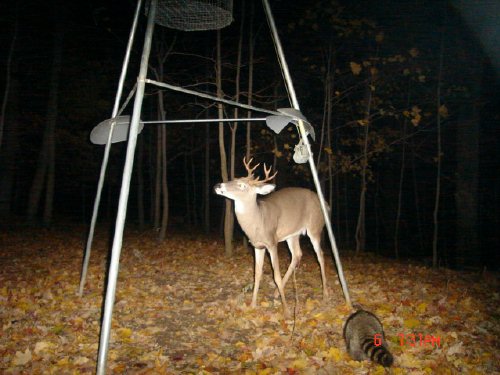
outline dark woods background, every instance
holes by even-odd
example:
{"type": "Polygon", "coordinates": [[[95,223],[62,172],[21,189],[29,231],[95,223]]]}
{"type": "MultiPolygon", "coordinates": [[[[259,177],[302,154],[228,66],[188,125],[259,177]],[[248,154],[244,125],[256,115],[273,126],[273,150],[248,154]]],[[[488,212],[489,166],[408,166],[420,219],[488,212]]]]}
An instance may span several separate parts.
{"type": "MultiPolygon", "coordinates": [[[[332,209],[332,221],[340,248],[431,261],[434,247],[438,266],[498,267],[499,186],[498,77],[474,32],[467,27],[460,12],[447,1],[317,1],[271,2],[303,112],[315,126],[317,137],[313,146],[324,191],[332,209]]],[[[104,147],[90,144],[89,135],[92,128],[110,116],[135,4],[131,1],[119,2],[92,1],[50,2],[22,1],[1,5],[0,11],[0,97],[7,95],[0,153],[0,215],[3,225],[89,223],[104,147]]],[[[165,125],[168,199],[168,233],[179,231],[221,233],[224,200],[211,194],[212,184],[221,181],[218,124],[165,125]]],[[[235,1],[234,23],[221,31],[222,90],[224,97],[235,99],[239,41],[242,33],[239,101],[247,103],[251,80],[253,105],[271,109],[290,106],[260,1],[235,1]],[[253,79],[248,77],[253,65],[253,79]],[[254,48],[251,61],[250,43],[254,48]]],[[[149,77],[216,95],[216,31],[184,32],[155,27],[149,77]]],[[[156,179],[162,126],[148,125],[139,137],[127,221],[144,229],[159,226],[159,192],[156,179]]],[[[308,165],[295,165],[291,158],[297,138],[294,128],[287,128],[278,137],[262,123],[251,123],[250,153],[260,162],[273,163],[278,171],[277,186],[312,186],[308,165]]],[[[216,104],[186,95],[163,91],[166,119],[217,118],[216,104]]],[[[122,173],[125,144],[113,145],[101,206],[100,221],[114,221],[122,173]]],[[[234,156],[236,177],[243,174],[241,161],[247,150],[247,124],[241,123],[235,133],[234,156]]],[[[134,85],[142,47],[145,17],[141,17],[124,96],[134,85]]],[[[154,121],[160,117],[158,89],[148,86],[141,119],[154,121]]],[[[225,147],[230,161],[231,134],[229,124],[225,128],[225,147]]],[[[235,109],[225,106],[225,115],[232,118],[235,109]]]]}

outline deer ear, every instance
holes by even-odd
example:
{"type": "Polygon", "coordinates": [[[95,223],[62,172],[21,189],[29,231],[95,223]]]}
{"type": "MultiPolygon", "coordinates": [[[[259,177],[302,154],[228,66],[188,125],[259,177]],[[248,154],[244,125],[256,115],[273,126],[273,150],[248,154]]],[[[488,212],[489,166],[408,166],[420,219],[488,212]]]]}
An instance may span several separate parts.
{"type": "Polygon", "coordinates": [[[275,189],[276,185],[272,184],[266,184],[256,188],[257,195],[258,194],[265,195],[270,193],[275,189]]]}

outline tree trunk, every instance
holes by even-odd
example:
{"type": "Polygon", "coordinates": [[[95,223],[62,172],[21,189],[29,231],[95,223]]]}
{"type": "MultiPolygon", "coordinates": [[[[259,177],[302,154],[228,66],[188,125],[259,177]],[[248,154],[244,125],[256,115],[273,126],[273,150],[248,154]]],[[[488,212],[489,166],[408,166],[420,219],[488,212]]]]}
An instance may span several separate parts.
{"type": "MultiPolygon", "coordinates": [[[[234,223],[232,205],[232,201],[228,199],[225,200],[224,225],[225,256],[231,257],[233,253],[233,231],[234,223]]],[[[223,182],[228,182],[227,160],[224,136],[224,125],[221,121],[219,124],[219,145],[220,159],[221,175],[223,182]]],[[[223,96],[222,85],[221,42],[220,29],[217,32],[217,44],[216,75],[217,97],[222,98],[223,96]]],[[[219,118],[223,118],[224,112],[222,103],[218,103],[218,114],[219,118]]]]}
{"type": "Polygon", "coordinates": [[[366,195],[367,187],[368,150],[369,138],[369,130],[371,106],[372,95],[371,80],[367,87],[367,93],[364,130],[364,140],[362,165],[361,176],[361,186],[358,218],[355,237],[356,241],[356,255],[365,250],[366,235],[365,226],[366,195]]]}
{"type": "MultiPolygon", "coordinates": [[[[254,44],[255,46],[253,31],[254,9],[254,1],[250,1],[250,6],[249,34],[248,40],[249,42],[248,61],[248,89],[247,104],[252,106],[253,102],[253,81],[254,59],[254,44]]],[[[251,121],[248,121],[246,125],[246,141],[245,154],[246,160],[250,160],[251,156],[251,121]]],[[[243,248],[245,249],[249,247],[248,239],[244,233],[243,238],[243,248]]],[[[252,117],[252,111],[247,111],[247,117],[250,118],[252,117]]]]}
{"type": "Polygon", "coordinates": [[[143,168],[144,164],[143,160],[144,156],[144,136],[138,138],[138,143],[137,162],[135,163],[137,170],[137,198],[138,220],[139,228],[142,232],[145,226],[144,200],[144,177],[143,168]]]}
{"type": "Polygon", "coordinates": [[[192,221],[192,211],[191,196],[191,192],[189,188],[190,184],[189,177],[188,154],[184,154],[183,158],[184,170],[184,183],[185,189],[184,187],[185,203],[185,219],[188,226],[188,227],[192,227],[193,222],[192,221]]]}
{"type": "Polygon", "coordinates": [[[12,51],[17,32],[17,22],[7,64],[7,79],[2,108],[2,113],[0,114],[1,128],[6,130],[4,139],[6,144],[0,149],[0,218],[8,219],[12,213],[15,205],[15,188],[16,172],[18,168],[19,140],[19,81],[17,78],[18,62],[15,58],[11,63],[12,51]]]}
{"type": "Polygon", "coordinates": [[[441,182],[442,151],[441,134],[441,116],[440,112],[441,102],[441,93],[444,46],[444,29],[441,34],[440,50],[437,81],[436,98],[436,116],[437,134],[436,138],[437,146],[437,153],[436,158],[437,162],[436,181],[435,203],[434,207],[433,216],[434,231],[433,232],[433,266],[434,268],[438,267],[438,250],[439,228],[439,212],[440,204],[441,182]]]}
{"type": "MultiPolygon", "coordinates": [[[[253,85],[254,81],[253,77],[254,63],[254,46],[255,44],[253,32],[254,6],[254,2],[252,0],[251,3],[249,33],[249,41],[248,74],[248,89],[247,104],[252,106],[253,102],[253,85]]],[[[248,121],[246,127],[246,159],[249,160],[251,156],[251,121],[248,121]]],[[[247,115],[248,119],[252,117],[252,112],[248,111],[247,115]]]]}
{"type": "Polygon", "coordinates": [[[457,216],[456,227],[457,239],[456,237],[457,251],[456,263],[458,267],[471,266],[478,266],[480,259],[478,255],[479,244],[478,231],[478,186],[479,164],[479,128],[480,118],[478,105],[480,96],[481,76],[480,67],[474,69],[474,77],[470,80],[472,87],[472,95],[469,102],[461,106],[457,128],[457,147],[456,188],[455,201],[457,216]]]}
{"type": "MultiPolygon", "coordinates": [[[[7,105],[9,98],[11,82],[11,72],[14,50],[16,43],[18,31],[18,11],[16,6],[14,26],[14,29],[10,47],[9,50],[6,63],[6,69],[5,86],[4,93],[0,115],[0,152],[3,145],[3,139],[5,122],[7,105]]],[[[17,65],[17,62],[14,64],[17,65]]]]}
{"type": "MultiPolygon", "coordinates": [[[[153,221],[155,230],[160,228],[161,206],[161,187],[162,165],[162,125],[157,127],[156,148],[156,166],[155,170],[154,203],[154,219],[153,221]]],[[[158,112],[158,116],[160,116],[159,111],[158,112]]]]}
{"type": "Polygon", "coordinates": [[[421,210],[419,197],[418,186],[418,181],[415,163],[415,146],[413,142],[413,138],[412,138],[411,144],[411,148],[412,154],[411,152],[412,160],[411,158],[412,166],[413,187],[414,193],[414,197],[416,220],[417,230],[418,234],[420,254],[424,254],[424,249],[422,227],[421,210]]]}
{"type": "MultiPolygon", "coordinates": [[[[160,125],[161,129],[161,194],[162,198],[161,217],[161,225],[158,240],[161,242],[165,240],[168,223],[169,215],[169,194],[167,182],[167,161],[166,144],[167,140],[166,133],[166,124],[160,125]]],[[[164,121],[166,117],[164,102],[163,92],[159,91],[158,97],[159,103],[159,108],[160,120],[164,121]]],[[[163,74],[160,75],[163,77],[163,74]]]]}
{"type": "MultiPolygon", "coordinates": [[[[407,118],[405,118],[402,128],[402,151],[400,173],[399,185],[398,198],[397,210],[395,223],[394,244],[394,253],[396,258],[399,259],[399,231],[401,215],[402,205],[402,197],[403,191],[405,166],[406,150],[406,138],[407,118]]],[[[407,102],[407,108],[409,107],[410,101],[410,80],[408,85],[407,102]]]]}
{"type": "Polygon", "coordinates": [[[204,230],[205,234],[209,234],[210,230],[210,195],[211,191],[210,182],[210,124],[205,124],[205,147],[204,170],[205,170],[204,177],[204,221],[204,230]]]}
{"type": "Polygon", "coordinates": [[[195,148],[194,141],[194,137],[191,137],[191,143],[190,164],[191,175],[192,207],[192,211],[193,223],[197,228],[199,224],[198,217],[199,205],[197,195],[197,190],[198,184],[196,180],[196,171],[194,159],[195,152],[193,151],[195,148]]]}
{"type": "Polygon", "coordinates": [[[41,150],[40,151],[35,175],[29,195],[27,217],[29,222],[34,222],[40,205],[40,200],[42,192],[45,186],[45,205],[43,213],[43,221],[44,225],[50,225],[52,218],[54,186],[55,158],[55,128],[57,120],[58,108],[59,78],[61,68],[63,39],[64,36],[60,19],[56,10],[55,19],[56,30],[54,34],[53,55],[53,59],[50,77],[50,87],[46,119],[47,123],[43,134],[41,150]]]}

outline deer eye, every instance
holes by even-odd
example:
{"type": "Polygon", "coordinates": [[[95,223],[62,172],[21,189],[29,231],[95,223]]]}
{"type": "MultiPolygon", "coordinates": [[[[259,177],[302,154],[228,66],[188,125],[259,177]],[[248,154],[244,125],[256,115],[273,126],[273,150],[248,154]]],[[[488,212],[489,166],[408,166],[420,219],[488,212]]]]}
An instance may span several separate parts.
{"type": "Polygon", "coordinates": [[[245,190],[247,188],[247,184],[243,182],[238,182],[238,186],[240,190],[245,190]]]}

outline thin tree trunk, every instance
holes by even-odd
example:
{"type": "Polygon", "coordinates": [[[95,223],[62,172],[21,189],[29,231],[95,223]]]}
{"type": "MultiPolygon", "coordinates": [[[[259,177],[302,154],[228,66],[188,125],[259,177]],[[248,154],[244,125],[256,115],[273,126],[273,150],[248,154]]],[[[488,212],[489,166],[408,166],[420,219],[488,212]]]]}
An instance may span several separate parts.
{"type": "Polygon", "coordinates": [[[324,147],[325,135],[325,126],[327,126],[327,140],[328,146],[331,150],[332,145],[329,141],[329,132],[331,125],[331,113],[332,109],[331,107],[332,103],[331,103],[333,87],[332,66],[332,47],[330,43],[328,52],[326,73],[324,87],[323,119],[321,128],[321,132],[319,146],[318,155],[316,167],[319,170],[321,160],[321,156],[323,152],[324,147]]]}
{"type": "MultiPolygon", "coordinates": [[[[397,211],[395,223],[394,244],[394,249],[395,257],[399,260],[399,231],[401,215],[402,203],[402,196],[404,180],[405,165],[406,151],[406,137],[407,119],[405,118],[402,129],[402,137],[403,142],[402,147],[402,152],[401,163],[399,184],[398,199],[397,211]]],[[[410,91],[410,80],[408,84],[407,103],[407,109],[409,106],[411,94],[410,91]]]]}
{"type": "Polygon", "coordinates": [[[155,145],[159,136],[155,128],[155,131],[148,132],[148,148],[151,152],[148,152],[148,180],[150,188],[149,191],[149,211],[148,216],[150,224],[155,228],[155,181],[156,177],[155,172],[156,165],[153,160],[156,158],[155,145]]]}
{"type": "MultiPolygon", "coordinates": [[[[167,181],[167,177],[166,126],[163,124],[158,127],[157,136],[155,191],[154,220],[154,225],[155,229],[160,229],[159,234],[159,241],[163,241],[165,237],[168,223],[169,211],[169,197],[167,181]]],[[[167,58],[173,49],[176,42],[175,36],[169,47],[167,49],[163,33],[156,43],[157,49],[157,69],[152,69],[158,81],[164,82],[164,65],[167,58]]],[[[159,90],[157,94],[158,96],[158,118],[163,121],[166,119],[163,91],[159,90]]]]}
{"type": "MultiPolygon", "coordinates": [[[[194,158],[194,152],[191,152],[190,155],[191,178],[192,196],[192,206],[193,224],[198,227],[198,208],[199,206],[197,196],[197,187],[198,185],[196,179],[195,167],[194,158]]],[[[195,138],[191,137],[191,150],[194,150],[194,139],[195,138]]]]}
{"type": "Polygon", "coordinates": [[[9,85],[8,93],[9,99],[5,106],[1,115],[1,121],[5,121],[5,143],[4,147],[0,149],[0,219],[9,219],[11,214],[15,212],[17,189],[15,189],[15,182],[18,169],[19,141],[19,104],[20,96],[18,74],[17,74],[19,66],[16,58],[12,64],[11,72],[12,78],[9,85]]]}
{"type": "Polygon", "coordinates": [[[438,267],[438,250],[439,228],[439,208],[440,204],[441,182],[442,153],[441,126],[441,114],[440,116],[441,98],[442,72],[444,53],[444,28],[441,37],[437,83],[436,96],[436,109],[437,113],[436,117],[437,133],[437,160],[436,183],[435,202],[433,214],[433,222],[434,226],[433,237],[433,266],[434,268],[438,267]]]}
{"type": "MultiPolygon", "coordinates": [[[[248,87],[247,104],[252,106],[253,100],[253,81],[254,59],[254,46],[255,44],[253,32],[254,9],[254,1],[250,1],[250,6],[249,36],[248,38],[249,42],[248,71],[248,87]]],[[[251,121],[248,121],[246,125],[246,141],[245,154],[246,160],[250,160],[251,156],[251,121]]],[[[248,248],[248,240],[247,236],[243,233],[243,247],[244,249],[248,248]]],[[[252,117],[252,111],[247,111],[247,117],[250,118],[252,117]]]]}
{"type": "Polygon", "coordinates": [[[380,251],[380,228],[379,205],[379,201],[378,203],[380,193],[379,178],[379,173],[377,173],[376,180],[375,194],[374,201],[374,206],[375,228],[375,237],[376,243],[375,247],[377,255],[380,251]]]}
{"type": "Polygon", "coordinates": [[[420,253],[424,253],[423,237],[422,228],[422,224],[420,206],[418,190],[418,182],[415,163],[415,147],[413,143],[413,137],[412,139],[412,148],[411,146],[412,154],[412,168],[414,195],[415,210],[417,223],[417,227],[419,242],[420,253]]]}
{"type": "Polygon", "coordinates": [[[403,141],[401,162],[400,173],[399,185],[398,198],[397,210],[395,223],[394,244],[394,253],[396,258],[399,259],[400,254],[399,253],[399,229],[401,216],[402,200],[402,194],[404,178],[405,161],[406,151],[406,141],[404,141],[405,136],[406,132],[406,119],[403,125],[403,136],[402,134],[403,141]]]}
{"type": "Polygon", "coordinates": [[[205,124],[205,146],[204,169],[205,170],[204,177],[204,229],[206,235],[210,232],[210,191],[211,193],[210,184],[210,124],[205,124]]]}
{"type": "Polygon", "coordinates": [[[57,120],[58,110],[59,79],[62,61],[63,32],[62,28],[62,24],[57,14],[55,14],[56,23],[56,29],[54,34],[53,57],[50,79],[50,88],[47,109],[47,123],[44,132],[36,170],[29,197],[27,216],[29,222],[34,222],[37,213],[39,208],[41,195],[45,184],[45,204],[43,214],[43,221],[44,225],[50,225],[52,219],[55,170],[55,128],[57,120]]]}
{"type": "Polygon", "coordinates": [[[142,232],[145,226],[144,200],[144,175],[143,171],[144,161],[143,162],[144,154],[144,140],[143,136],[138,138],[138,143],[137,162],[135,163],[137,170],[137,198],[138,220],[139,228],[142,232]]]}
{"type": "MultiPolygon", "coordinates": [[[[161,183],[162,207],[161,224],[160,233],[158,237],[159,241],[163,241],[165,239],[167,231],[169,210],[168,197],[167,172],[167,126],[164,124],[161,125],[161,183]]],[[[162,117],[161,120],[165,120],[165,114],[163,102],[163,94],[162,96],[160,111],[162,117]]]]}
{"type": "MultiPolygon", "coordinates": [[[[55,131],[53,128],[52,131],[53,136],[49,138],[48,155],[47,180],[45,193],[45,202],[43,216],[43,224],[48,227],[52,221],[53,211],[53,207],[55,176],[55,131]]],[[[56,119],[54,119],[54,124],[55,126],[56,119]]]]}
{"type": "Polygon", "coordinates": [[[347,247],[350,247],[351,243],[351,237],[349,231],[349,201],[347,183],[347,178],[345,175],[343,179],[344,185],[343,183],[344,190],[343,188],[344,204],[344,218],[345,236],[344,240],[347,247]]]}
{"type": "Polygon", "coordinates": [[[14,26],[14,30],[7,58],[6,65],[6,73],[4,94],[2,104],[0,116],[0,152],[3,145],[3,137],[5,122],[6,114],[6,110],[9,97],[11,80],[11,70],[14,51],[17,39],[18,29],[18,6],[16,5],[15,17],[14,26]]]}
{"type": "MultiPolygon", "coordinates": [[[[253,30],[254,8],[254,1],[251,1],[249,35],[249,46],[248,69],[248,91],[247,102],[248,106],[253,104],[253,86],[254,56],[254,39],[253,30]]],[[[249,160],[251,155],[251,121],[248,121],[246,125],[246,159],[249,160]]],[[[252,112],[248,111],[247,115],[248,119],[252,117],[252,112]]]]}
{"type": "Polygon", "coordinates": [[[361,187],[359,205],[359,211],[355,237],[356,239],[356,253],[358,254],[365,250],[366,233],[365,230],[365,216],[366,202],[367,180],[368,156],[369,132],[370,116],[372,95],[371,82],[367,87],[367,102],[365,115],[364,134],[364,140],[363,153],[361,177],[361,187]]]}
{"type": "MultiPolygon", "coordinates": [[[[169,215],[169,193],[167,179],[167,144],[166,125],[162,124],[160,127],[160,137],[159,148],[157,156],[158,165],[162,167],[157,167],[157,172],[158,172],[156,184],[158,194],[156,198],[158,210],[158,216],[161,217],[160,229],[158,237],[158,241],[161,242],[166,238],[166,233],[168,225],[169,215]],[[158,186],[160,172],[161,174],[161,186],[158,186]],[[161,209],[159,203],[161,200],[161,209]]],[[[163,44],[160,43],[158,57],[158,66],[157,75],[160,81],[164,81],[164,62],[170,51],[173,47],[173,42],[169,51],[163,53],[163,44]]],[[[165,108],[163,91],[159,90],[158,93],[158,113],[160,121],[165,121],[166,117],[166,112],[165,108]]]]}
{"type": "Polygon", "coordinates": [[[192,213],[191,196],[191,192],[189,188],[190,184],[189,179],[188,156],[185,153],[183,158],[184,170],[184,182],[185,190],[184,188],[185,200],[185,217],[187,225],[190,227],[192,226],[192,213]]]}
{"type": "MultiPolygon", "coordinates": [[[[233,226],[234,220],[231,220],[233,213],[231,200],[227,199],[225,200],[224,227],[225,255],[229,257],[233,255],[233,226]]],[[[224,125],[221,121],[219,124],[219,144],[221,175],[223,182],[228,182],[227,160],[224,136],[224,125]]],[[[221,52],[221,40],[220,29],[217,32],[217,43],[216,76],[217,95],[219,98],[223,98],[222,85],[222,75],[221,52]]],[[[224,114],[222,103],[218,103],[218,114],[219,118],[223,118],[224,114]]]]}

